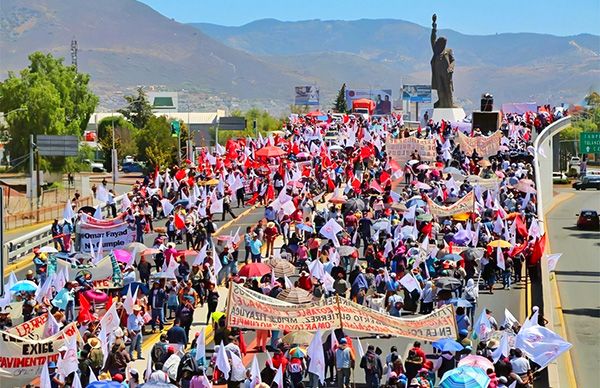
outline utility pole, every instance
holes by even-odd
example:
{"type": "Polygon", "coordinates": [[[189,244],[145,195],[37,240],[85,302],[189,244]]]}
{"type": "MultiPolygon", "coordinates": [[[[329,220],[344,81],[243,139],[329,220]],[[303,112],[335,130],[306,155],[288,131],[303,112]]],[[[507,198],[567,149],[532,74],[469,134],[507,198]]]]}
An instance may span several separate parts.
{"type": "Polygon", "coordinates": [[[34,201],[34,162],[35,164],[34,156],[35,148],[34,139],[34,135],[30,133],[29,161],[30,189],[30,211],[33,215],[34,201]]]}

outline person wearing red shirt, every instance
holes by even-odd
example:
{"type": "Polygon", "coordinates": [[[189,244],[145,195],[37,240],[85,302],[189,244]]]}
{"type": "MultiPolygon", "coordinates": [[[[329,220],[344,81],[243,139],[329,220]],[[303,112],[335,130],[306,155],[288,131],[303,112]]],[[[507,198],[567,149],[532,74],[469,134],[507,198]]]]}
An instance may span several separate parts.
{"type": "Polygon", "coordinates": [[[414,351],[425,363],[426,357],[425,352],[421,349],[421,345],[420,341],[415,341],[411,350],[414,351]]]}
{"type": "Polygon", "coordinates": [[[310,292],[312,288],[312,282],[306,271],[302,271],[298,280],[298,283],[299,287],[305,290],[310,292]]]}

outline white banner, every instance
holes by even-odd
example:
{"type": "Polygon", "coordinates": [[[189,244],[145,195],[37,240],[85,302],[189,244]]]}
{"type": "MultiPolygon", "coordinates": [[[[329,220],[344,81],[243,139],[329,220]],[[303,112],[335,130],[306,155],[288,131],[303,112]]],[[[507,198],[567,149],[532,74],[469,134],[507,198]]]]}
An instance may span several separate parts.
{"type": "Polygon", "coordinates": [[[57,274],[64,268],[68,269],[69,279],[73,280],[82,275],[89,273],[91,276],[90,280],[93,284],[95,289],[101,289],[122,287],[122,274],[112,254],[106,256],[94,265],[92,264],[81,265],[75,266],[70,263],[63,260],[57,260],[57,274]]]}
{"type": "Polygon", "coordinates": [[[100,241],[102,241],[103,248],[107,251],[114,249],[124,249],[130,243],[135,241],[136,233],[135,228],[128,226],[130,225],[119,218],[108,220],[100,220],[90,217],[86,217],[84,222],[82,222],[80,227],[81,245],[81,252],[90,253],[92,248],[97,253],[100,241]]]}

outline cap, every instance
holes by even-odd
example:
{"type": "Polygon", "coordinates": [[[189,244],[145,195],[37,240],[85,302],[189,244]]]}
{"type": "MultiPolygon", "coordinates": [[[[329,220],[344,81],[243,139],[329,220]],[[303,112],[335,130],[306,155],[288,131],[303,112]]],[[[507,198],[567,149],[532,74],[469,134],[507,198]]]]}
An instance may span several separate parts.
{"type": "Polygon", "coordinates": [[[117,382],[122,383],[124,380],[124,378],[122,374],[118,373],[112,377],[112,380],[117,382]]]}
{"type": "Polygon", "coordinates": [[[467,336],[468,334],[468,330],[466,329],[461,329],[459,332],[460,335],[463,336],[467,336]]]}
{"type": "Polygon", "coordinates": [[[48,361],[48,368],[56,368],[56,366],[55,362],[50,361],[49,363],[48,361]]]}
{"type": "Polygon", "coordinates": [[[339,340],[339,344],[347,344],[347,340],[346,338],[342,338],[339,340]]]}

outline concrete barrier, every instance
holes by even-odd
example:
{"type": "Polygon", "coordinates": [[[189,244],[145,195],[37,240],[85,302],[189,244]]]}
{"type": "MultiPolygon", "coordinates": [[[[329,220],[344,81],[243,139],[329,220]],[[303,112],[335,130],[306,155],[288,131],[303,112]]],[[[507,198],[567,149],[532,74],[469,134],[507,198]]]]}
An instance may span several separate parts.
{"type": "MultiPolygon", "coordinates": [[[[546,230],[545,219],[545,209],[550,209],[554,199],[552,174],[553,170],[553,137],[558,134],[563,130],[571,126],[571,117],[565,117],[556,121],[544,129],[536,138],[533,145],[535,152],[534,161],[536,186],[537,190],[537,215],[543,229],[546,230]]],[[[540,306],[540,311],[549,323],[545,326],[554,331],[555,322],[554,315],[556,308],[556,302],[553,298],[547,259],[543,257],[540,264],[540,276],[541,300],[533,300],[533,304],[540,306]]],[[[555,388],[560,386],[558,367],[558,361],[555,361],[546,368],[548,386],[555,388]]]]}

